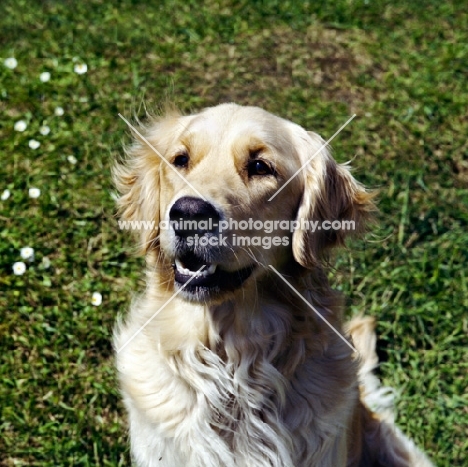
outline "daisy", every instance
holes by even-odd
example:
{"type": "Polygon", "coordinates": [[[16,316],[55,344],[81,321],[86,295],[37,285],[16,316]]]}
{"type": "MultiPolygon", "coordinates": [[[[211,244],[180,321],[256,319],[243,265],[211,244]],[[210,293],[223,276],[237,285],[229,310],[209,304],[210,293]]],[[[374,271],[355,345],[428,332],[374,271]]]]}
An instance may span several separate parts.
{"type": "Polygon", "coordinates": [[[74,165],[77,163],[77,160],[75,156],[71,155],[67,156],[67,158],[68,162],[74,165]]]}
{"type": "Polygon", "coordinates": [[[49,81],[51,77],[51,73],[49,72],[44,72],[40,74],[40,81],[44,82],[44,83],[49,81]]]}
{"type": "Polygon", "coordinates": [[[40,147],[40,142],[36,140],[33,139],[29,141],[29,147],[34,150],[40,147]]]}
{"type": "Polygon", "coordinates": [[[14,130],[19,132],[23,132],[27,128],[27,124],[26,121],[22,120],[18,120],[14,125],[14,130]]]}
{"type": "Polygon", "coordinates": [[[29,191],[29,197],[35,199],[39,197],[41,193],[41,190],[38,188],[30,188],[29,191]]]}
{"type": "Polygon", "coordinates": [[[11,194],[10,190],[6,189],[5,189],[1,195],[0,198],[2,201],[6,201],[10,196],[11,194]]]}
{"type": "Polygon", "coordinates": [[[4,64],[7,68],[12,69],[16,68],[18,64],[17,60],[13,57],[10,57],[4,60],[4,64]]]}
{"type": "Polygon", "coordinates": [[[100,306],[102,302],[102,296],[99,292],[95,292],[92,294],[92,298],[91,301],[92,305],[96,306],[100,306]]]}
{"type": "Polygon", "coordinates": [[[64,109],[61,107],[56,107],[54,111],[54,113],[56,116],[60,116],[64,115],[64,109]]]}
{"type": "Polygon", "coordinates": [[[34,261],[34,249],[30,247],[24,247],[20,249],[20,255],[22,259],[27,260],[31,262],[34,261]]]}
{"type": "Polygon", "coordinates": [[[26,270],[26,266],[24,262],[15,262],[13,265],[13,273],[16,275],[23,275],[26,270]]]}
{"type": "Polygon", "coordinates": [[[86,64],[82,63],[83,64],[76,64],[74,67],[74,71],[78,74],[83,74],[87,72],[88,68],[86,64]]]}
{"type": "Polygon", "coordinates": [[[44,125],[40,127],[39,132],[44,136],[48,135],[50,132],[50,127],[46,125],[44,125]]]}

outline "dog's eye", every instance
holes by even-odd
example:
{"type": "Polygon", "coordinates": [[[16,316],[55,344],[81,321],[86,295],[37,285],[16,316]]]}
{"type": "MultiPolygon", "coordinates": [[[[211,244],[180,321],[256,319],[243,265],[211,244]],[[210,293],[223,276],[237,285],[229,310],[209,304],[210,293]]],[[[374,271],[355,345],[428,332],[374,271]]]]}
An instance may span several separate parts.
{"type": "Polygon", "coordinates": [[[274,172],[270,166],[265,162],[261,160],[253,160],[249,162],[248,167],[248,173],[249,177],[252,176],[263,176],[270,175],[274,174],[274,172]]]}
{"type": "Polygon", "coordinates": [[[189,156],[186,154],[180,154],[175,157],[173,161],[173,165],[177,167],[187,167],[189,159],[189,156]]]}

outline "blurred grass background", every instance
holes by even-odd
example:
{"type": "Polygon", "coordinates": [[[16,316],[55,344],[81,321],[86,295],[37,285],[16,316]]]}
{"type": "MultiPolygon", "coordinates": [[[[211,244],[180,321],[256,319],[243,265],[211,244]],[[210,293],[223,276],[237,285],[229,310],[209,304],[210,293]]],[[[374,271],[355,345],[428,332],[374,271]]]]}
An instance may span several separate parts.
{"type": "Polygon", "coordinates": [[[379,189],[380,214],[369,236],[338,255],[332,281],[348,296],[349,314],[362,311],[377,317],[382,381],[398,389],[397,423],[442,466],[467,466],[468,437],[467,382],[468,282],[468,164],[467,125],[468,26],[466,2],[341,0],[333,2],[259,1],[68,1],[1,0],[0,15],[0,194],[9,189],[10,197],[0,202],[0,466],[113,466],[129,464],[125,420],[117,388],[111,346],[112,326],[117,314],[125,311],[135,290],[142,289],[142,259],[133,257],[133,241],[116,228],[109,168],[129,133],[117,114],[144,116],[145,108],[153,112],[170,99],[185,113],[226,101],[259,106],[328,137],[354,112],[358,116],[333,142],[335,158],[342,162],[354,158],[355,176],[369,187],[379,189]],[[26,245],[35,249],[35,259],[19,277],[11,270],[26,245]],[[99,308],[90,303],[94,291],[104,295],[99,308]],[[37,200],[27,196],[31,186],[42,190],[37,200]],[[18,66],[10,70],[3,61],[13,56],[18,66]],[[24,119],[26,131],[14,131],[14,123],[24,119]],[[79,75],[73,68],[86,63],[88,71],[79,75]],[[42,72],[51,72],[49,82],[39,80],[42,72]],[[28,147],[31,139],[41,142],[38,149],[28,147]],[[39,132],[44,124],[51,129],[47,136],[39,132]],[[54,115],[56,107],[64,108],[63,116],[54,115]]]}

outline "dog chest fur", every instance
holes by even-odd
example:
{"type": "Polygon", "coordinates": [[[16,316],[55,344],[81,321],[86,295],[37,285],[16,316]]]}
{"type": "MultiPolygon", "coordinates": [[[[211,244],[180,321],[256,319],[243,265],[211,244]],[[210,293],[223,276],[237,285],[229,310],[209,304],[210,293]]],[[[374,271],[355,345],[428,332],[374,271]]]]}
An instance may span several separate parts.
{"type": "MultiPolygon", "coordinates": [[[[355,363],[351,360],[350,349],[338,338],[322,328],[317,334],[323,340],[326,333],[327,346],[315,345],[305,339],[294,344],[295,348],[288,348],[287,342],[293,343],[293,328],[287,306],[253,308],[232,310],[233,304],[207,308],[176,299],[118,354],[118,366],[126,405],[129,412],[132,449],[140,465],[189,466],[287,466],[310,465],[337,466],[346,465],[345,458],[337,458],[346,448],[337,446],[347,440],[340,434],[351,416],[350,409],[358,398],[355,363]],[[169,314],[180,314],[180,320],[192,323],[185,336],[179,327],[172,338],[182,339],[185,345],[177,344],[178,351],[174,351],[174,340],[169,349],[163,348],[159,339],[167,323],[169,314]],[[212,328],[205,331],[206,342],[189,339],[193,331],[204,327],[212,328]],[[333,391],[338,380],[341,391],[333,391]],[[147,449],[139,449],[142,442],[147,449]]],[[[131,317],[116,335],[117,348],[128,340],[143,321],[154,314],[163,303],[143,300],[137,304],[138,318],[134,324],[131,317]]]]}

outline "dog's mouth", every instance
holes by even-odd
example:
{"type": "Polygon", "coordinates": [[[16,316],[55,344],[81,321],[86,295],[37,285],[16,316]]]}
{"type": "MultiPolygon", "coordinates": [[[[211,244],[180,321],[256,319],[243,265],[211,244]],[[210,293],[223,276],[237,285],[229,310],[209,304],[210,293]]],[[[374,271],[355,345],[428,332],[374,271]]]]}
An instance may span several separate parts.
{"type": "Polygon", "coordinates": [[[176,257],[173,266],[174,270],[175,282],[179,287],[183,287],[184,291],[204,299],[221,294],[224,292],[233,291],[239,288],[251,274],[255,266],[251,265],[234,271],[226,271],[220,264],[210,263],[199,257],[193,253],[190,252],[176,257]]]}

